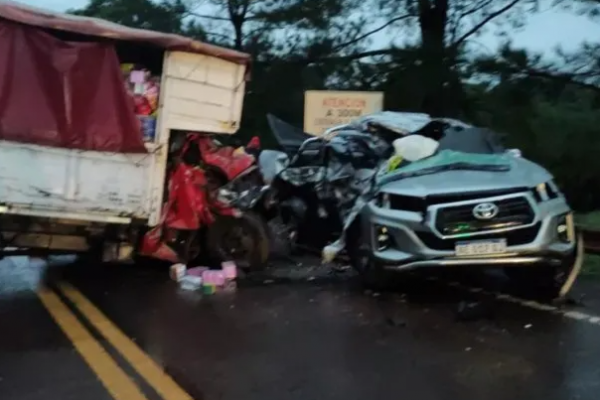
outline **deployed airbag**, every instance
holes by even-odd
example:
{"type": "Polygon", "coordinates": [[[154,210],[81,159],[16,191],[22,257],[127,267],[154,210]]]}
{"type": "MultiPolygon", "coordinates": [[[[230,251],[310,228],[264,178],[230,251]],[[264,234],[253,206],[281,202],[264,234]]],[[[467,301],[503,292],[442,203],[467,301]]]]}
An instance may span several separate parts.
{"type": "Polygon", "coordinates": [[[395,140],[393,143],[394,150],[396,155],[407,161],[417,161],[432,156],[437,150],[439,146],[439,142],[423,136],[417,135],[412,135],[395,140]]]}

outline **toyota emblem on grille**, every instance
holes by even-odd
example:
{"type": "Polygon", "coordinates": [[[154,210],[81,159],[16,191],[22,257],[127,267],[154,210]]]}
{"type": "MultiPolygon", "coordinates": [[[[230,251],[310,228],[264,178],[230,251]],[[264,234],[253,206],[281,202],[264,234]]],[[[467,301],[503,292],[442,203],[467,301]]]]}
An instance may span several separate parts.
{"type": "Polygon", "coordinates": [[[474,217],[480,220],[489,220],[494,218],[499,213],[499,209],[497,205],[493,203],[480,203],[475,206],[472,211],[474,217]]]}

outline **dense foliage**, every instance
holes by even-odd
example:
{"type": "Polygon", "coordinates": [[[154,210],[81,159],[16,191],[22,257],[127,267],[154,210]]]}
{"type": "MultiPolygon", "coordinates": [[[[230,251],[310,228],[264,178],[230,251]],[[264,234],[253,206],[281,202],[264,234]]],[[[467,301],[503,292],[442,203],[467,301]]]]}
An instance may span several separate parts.
{"type": "Polygon", "coordinates": [[[579,51],[568,54],[558,52],[552,57],[543,57],[506,45],[493,56],[481,56],[474,40],[481,32],[490,31],[508,38],[507,32],[526,24],[528,16],[536,12],[540,2],[594,19],[600,16],[600,0],[253,0],[92,0],[86,8],[72,12],[89,16],[96,16],[132,26],[184,34],[248,52],[254,59],[252,79],[247,91],[242,135],[267,135],[265,115],[270,112],[298,125],[302,123],[304,90],[312,89],[385,90],[387,109],[421,111],[435,115],[454,116],[506,133],[509,142],[523,150],[526,156],[542,163],[552,171],[575,207],[582,211],[600,208],[600,137],[596,130],[600,123],[600,42],[585,43],[579,51]]]}

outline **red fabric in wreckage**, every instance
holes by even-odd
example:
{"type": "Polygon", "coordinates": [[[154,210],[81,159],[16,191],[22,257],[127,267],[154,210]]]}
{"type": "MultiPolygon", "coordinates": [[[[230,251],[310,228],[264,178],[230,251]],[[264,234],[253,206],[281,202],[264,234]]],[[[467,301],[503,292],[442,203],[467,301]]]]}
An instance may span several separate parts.
{"type": "Polygon", "coordinates": [[[202,160],[205,164],[216,167],[226,175],[227,179],[232,180],[245,171],[255,163],[255,158],[251,155],[243,153],[236,154],[235,148],[228,146],[217,146],[210,138],[205,136],[193,135],[191,140],[196,141],[201,153],[202,160]]]}
{"type": "Polygon", "coordinates": [[[166,226],[173,229],[190,230],[196,230],[203,224],[209,224],[213,222],[214,218],[210,211],[205,188],[207,182],[204,171],[197,167],[179,163],[171,175],[169,183],[169,193],[168,204],[163,211],[165,216],[164,222],[166,226]]]}
{"type": "MultiPolygon", "coordinates": [[[[207,182],[205,171],[200,167],[179,162],[169,177],[169,190],[167,202],[163,211],[164,223],[168,228],[184,230],[196,230],[203,226],[214,222],[214,213],[222,215],[236,215],[236,211],[209,198],[207,190],[207,182]]],[[[186,141],[181,151],[180,156],[186,153],[191,146],[197,146],[203,163],[217,168],[224,172],[229,180],[233,179],[253,165],[255,161],[254,157],[246,154],[234,154],[235,148],[227,146],[216,146],[210,137],[197,134],[188,134],[186,141]]]]}
{"type": "Polygon", "coordinates": [[[163,233],[165,228],[181,230],[198,230],[200,226],[214,222],[214,217],[211,212],[205,187],[207,182],[204,171],[197,167],[179,163],[169,176],[168,199],[162,210],[162,220],[158,225],[145,234],[140,251],[143,255],[168,261],[175,263],[180,261],[179,256],[168,244],[164,242],[163,233]]]}
{"type": "Polygon", "coordinates": [[[64,148],[125,153],[146,153],[138,122],[133,112],[133,105],[125,90],[118,59],[113,46],[106,44],[62,41],[38,29],[0,19],[0,139],[12,141],[64,148]]]}
{"type": "MultiPolygon", "coordinates": [[[[140,254],[172,262],[180,262],[179,256],[164,240],[163,234],[165,229],[184,230],[197,230],[201,227],[212,224],[217,215],[238,216],[238,210],[224,205],[211,198],[207,191],[207,181],[204,169],[194,165],[188,165],[180,161],[170,173],[168,181],[168,198],[162,209],[162,218],[160,223],[146,234],[143,239],[140,254]]],[[[186,141],[180,152],[180,158],[192,146],[196,146],[200,152],[203,163],[220,168],[231,180],[251,166],[255,161],[253,156],[246,154],[234,154],[234,148],[227,146],[217,146],[209,137],[196,134],[188,134],[186,141]]]]}

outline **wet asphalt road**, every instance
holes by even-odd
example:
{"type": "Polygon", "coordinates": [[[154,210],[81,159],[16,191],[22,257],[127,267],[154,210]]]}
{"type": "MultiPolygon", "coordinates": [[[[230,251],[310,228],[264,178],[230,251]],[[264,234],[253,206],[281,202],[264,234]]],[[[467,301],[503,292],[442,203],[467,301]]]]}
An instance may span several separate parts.
{"type": "MultiPolygon", "coordinates": [[[[109,399],[113,397],[51,316],[36,293],[41,281],[52,287],[61,282],[69,282],[106,315],[123,332],[145,351],[191,398],[235,400],[334,399],[454,399],[459,400],[554,399],[597,400],[600,386],[600,324],[542,311],[449,286],[455,275],[433,282],[417,277],[408,277],[402,294],[365,294],[351,277],[327,275],[308,281],[315,273],[299,270],[292,279],[259,280],[240,288],[235,295],[217,295],[204,299],[196,293],[181,291],[163,269],[120,265],[47,265],[40,261],[17,259],[0,263],[0,399],[109,399]],[[456,307],[463,302],[484,301],[474,309],[472,321],[457,321],[456,307]]],[[[97,341],[140,388],[146,399],[179,398],[174,395],[159,395],[119,350],[85,323],[97,341]]],[[[588,294],[582,306],[573,309],[590,315],[600,315],[600,283],[580,282],[573,295],[588,294]]],[[[493,291],[502,289],[502,277],[473,278],[465,284],[483,286],[493,291]]]]}

